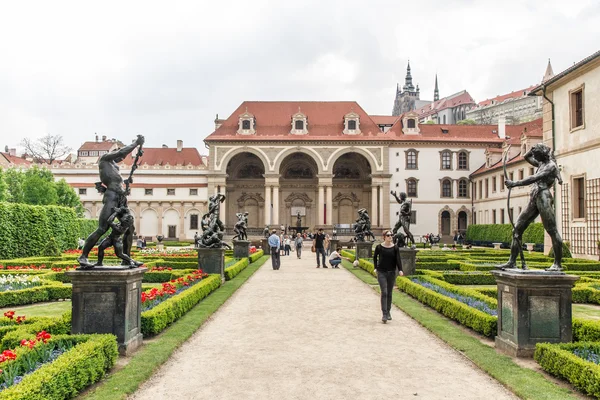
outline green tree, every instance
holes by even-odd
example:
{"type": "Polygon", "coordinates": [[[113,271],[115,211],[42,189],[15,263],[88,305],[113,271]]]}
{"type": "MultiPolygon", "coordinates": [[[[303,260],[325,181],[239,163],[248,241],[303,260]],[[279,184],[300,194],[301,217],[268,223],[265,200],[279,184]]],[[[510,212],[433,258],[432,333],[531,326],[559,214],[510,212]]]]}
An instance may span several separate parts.
{"type": "Polygon", "coordinates": [[[7,185],[7,192],[8,190],[6,201],[13,203],[24,203],[24,198],[23,185],[25,177],[23,172],[21,170],[13,168],[8,168],[4,174],[4,179],[7,185]]]}
{"type": "Polygon", "coordinates": [[[56,205],[58,202],[58,198],[56,186],[53,175],[49,169],[33,166],[26,171],[23,183],[23,192],[24,202],[28,204],[39,205],[56,205]]]}
{"type": "Polygon", "coordinates": [[[69,207],[75,209],[76,213],[78,217],[83,217],[83,207],[79,197],[71,186],[69,186],[65,179],[60,179],[55,185],[58,198],[57,205],[62,206],[69,207]]]}
{"type": "Polygon", "coordinates": [[[8,197],[8,186],[5,180],[5,174],[2,168],[0,168],[0,201],[7,201],[8,197]]]}
{"type": "Polygon", "coordinates": [[[458,125],[476,125],[476,121],[472,119],[463,119],[465,120],[458,121],[457,124],[458,125]]]}
{"type": "Polygon", "coordinates": [[[429,120],[424,123],[426,124],[434,124],[434,121],[433,120],[429,120]]]}

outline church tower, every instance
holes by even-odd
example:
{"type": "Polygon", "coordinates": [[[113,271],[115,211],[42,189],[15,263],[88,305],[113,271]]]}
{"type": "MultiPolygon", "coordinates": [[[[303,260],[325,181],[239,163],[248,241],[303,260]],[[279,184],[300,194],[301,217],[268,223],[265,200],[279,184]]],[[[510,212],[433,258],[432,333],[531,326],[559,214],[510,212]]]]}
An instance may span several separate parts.
{"type": "Polygon", "coordinates": [[[410,64],[409,60],[404,84],[401,91],[398,83],[397,87],[392,116],[398,116],[406,112],[416,109],[416,104],[420,99],[420,92],[418,86],[415,88],[412,81],[412,77],[410,64]]]}
{"type": "Polygon", "coordinates": [[[437,75],[436,73],[435,80],[434,98],[434,101],[438,101],[439,99],[439,95],[438,82],[437,75]]]}

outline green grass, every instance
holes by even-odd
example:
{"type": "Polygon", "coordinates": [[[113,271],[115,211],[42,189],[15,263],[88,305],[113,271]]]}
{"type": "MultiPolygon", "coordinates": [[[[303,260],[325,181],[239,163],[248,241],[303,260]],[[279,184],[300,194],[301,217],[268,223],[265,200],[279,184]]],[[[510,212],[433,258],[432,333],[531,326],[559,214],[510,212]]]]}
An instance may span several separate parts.
{"type": "Polygon", "coordinates": [[[8,307],[0,309],[0,315],[9,310],[14,310],[16,315],[24,315],[27,317],[58,317],[71,310],[71,301],[69,300],[62,301],[48,302],[22,306],[8,307]]]}
{"type": "Polygon", "coordinates": [[[600,306],[596,305],[584,304],[573,304],[572,307],[573,317],[578,318],[596,320],[600,320],[600,306]]]}
{"type": "Polygon", "coordinates": [[[264,256],[252,264],[251,264],[233,279],[224,283],[221,287],[212,293],[184,316],[152,341],[141,348],[124,368],[110,375],[97,388],[81,397],[87,400],[104,400],[125,399],[127,395],[131,394],[159,368],[181,344],[187,340],[254,272],[270,257],[264,256]]]}
{"type": "MultiPolygon", "coordinates": [[[[393,303],[408,315],[448,344],[463,354],[484,371],[497,380],[522,399],[541,400],[563,400],[580,398],[572,391],[561,387],[548,380],[540,373],[517,365],[510,357],[497,353],[495,349],[481,342],[479,338],[469,334],[446,318],[400,291],[395,290],[393,296],[393,303]]],[[[374,278],[364,270],[352,267],[351,263],[343,260],[342,265],[365,283],[372,285],[374,278]]]]}

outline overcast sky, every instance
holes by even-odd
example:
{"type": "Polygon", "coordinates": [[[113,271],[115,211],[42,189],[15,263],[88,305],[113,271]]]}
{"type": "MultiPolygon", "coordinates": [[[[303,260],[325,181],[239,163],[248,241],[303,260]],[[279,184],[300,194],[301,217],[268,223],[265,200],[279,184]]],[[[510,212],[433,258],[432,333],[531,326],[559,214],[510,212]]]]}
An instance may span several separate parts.
{"type": "Polygon", "coordinates": [[[556,74],[600,48],[600,2],[596,0],[484,1],[454,0],[418,1],[301,1],[121,1],[42,1],[1,2],[0,10],[0,146],[17,147],[24,137],[36,138],[47,134],[62,135],[73,150],[96,133],[129,142],[139,133],[146,136],[147,147],[175,146],[177,138],[207,154],[202,140],[214,130],[215,113],[227,118],[244,100],[355,100],[370,114],[391,115],[396,84],[404,81],[407,62],[410,58],[414,83],[420,85],[422,99],[432,100],[436,72],[442,97],[466,88],[477,102],[540,82],[549,57],[556,74]]]}

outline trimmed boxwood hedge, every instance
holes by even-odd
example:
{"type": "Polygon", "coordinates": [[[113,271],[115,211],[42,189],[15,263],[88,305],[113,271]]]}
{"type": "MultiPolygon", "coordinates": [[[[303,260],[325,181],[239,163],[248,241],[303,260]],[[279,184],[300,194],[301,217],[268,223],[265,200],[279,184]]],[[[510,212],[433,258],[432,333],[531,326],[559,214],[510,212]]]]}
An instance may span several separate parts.
{"type": "Polygon", "coordinates": [[[72,294],[72,288],[61,283],[47,281],[42,285],[26,289],[0,292],[0,308],[4,307],[28,304],[53,300],[66,299],[70,299],[72,294]]]}
{"type": "MultiPolygon", "coordinates": [[[[512,232],[513,228],[511,224],[478,224],[476,225],[468,225],[466,236],[466,240],[471,242],[480,241],[478,242],[501,243],[510,244],[512,240],[512,232]]],[[[544,244],[544,231],[542,223],[533,223],[528,226],[523,235],[523,243],[544,244]]]]}
{"type": "Polygon", "coordinates": [[[9,331],[4,334],[0,343],[0,351],[14,348],[19,346],[22,339],[34,339],[37,333],[43,330],[53,335],[68,334],[71,330],[71,313],[70,311],[59,317],[39,317],[32,323],[19,325],[16,329],[9,331]]]}
{"type": "Polygon", "coordinates": [[[342,250],[340,254],[343,257],[345,257],[349,259],[353,262],[355,261],[356,257],[354,252],[350,252],[350,251],[346,249],[347,250],[342,250]]]}
{"type": "Polygon", "coordinates": [[[600,343],[596,342],[581,342],[577,343],[557,344],[541,343],[537,343],[534,358],[545,371],[553,375],[567,380],[577,388],[590,395],[600,398],[600,366],[596,364],[583,359],[572,353],[575,350],[590,350],[600,355],[600,343]]]}
{"type": "Polygon", "coordinates": [[[150,336],[158,334],[182,316],[204,298],[221,285],[221,277],[215,274],[209,276],[199,283],[163,302],[150,310],[142,312],[141,317],[141,328],[144,336],[150,336]]]}
{"type": "MultiPolygon", "coordinates": [[[[486,336],[494,336],[497,332],[497,317],[485,313],[458,301],[438,293],[413,282],[409,278],[405,277],[399,276],[396,281],[398,288],[421,302],[431,307],[442,314],[486,336]]],[[[490,302],[489,298],[484,301],[490,302]]]]}
{"type": "Polygon", "coordinates": [[[596,320],[586,320],[578,318],[573,318],[572,326],[573,338],[573,342],[588,342],[586,341],[600,342],[600,321],[596,320]]]}
{"type": "Polygon", "coordinates": [[[249,256],[250,263],[253,263],[259,259],[264,255],[264,251],[262,250],[263,249],[259,250],[249,256]]]}
{"type": "Polygon", "coordinates": [[[0,400],[60,400],[74,397],[80,391],[103,378],[107,370],[114,366],[118,357],[118,349],[115,335],[86,335],[58,336],[50,340],[69,340],[77,343],[74,347],[61,355],[54,361],[44,365],[32,373],[25,375],[21,382],[0,392],[0,400]]]}
{"type": "Polygon", "coordinates": [[[460,272],[454,273],[450,272],[446,272],[441,275],[441,279],[451,284],[460,285],[495,285],[496,283],[494,276],[489,273],[483,272],[460,272]]]}
{"type": "Polygon", "coordinates": [[[227,280],[231,280],[247,267],[249,264],[249,258],[245,258],[238,261],[224,270],[225,279],[227,280]]]}

